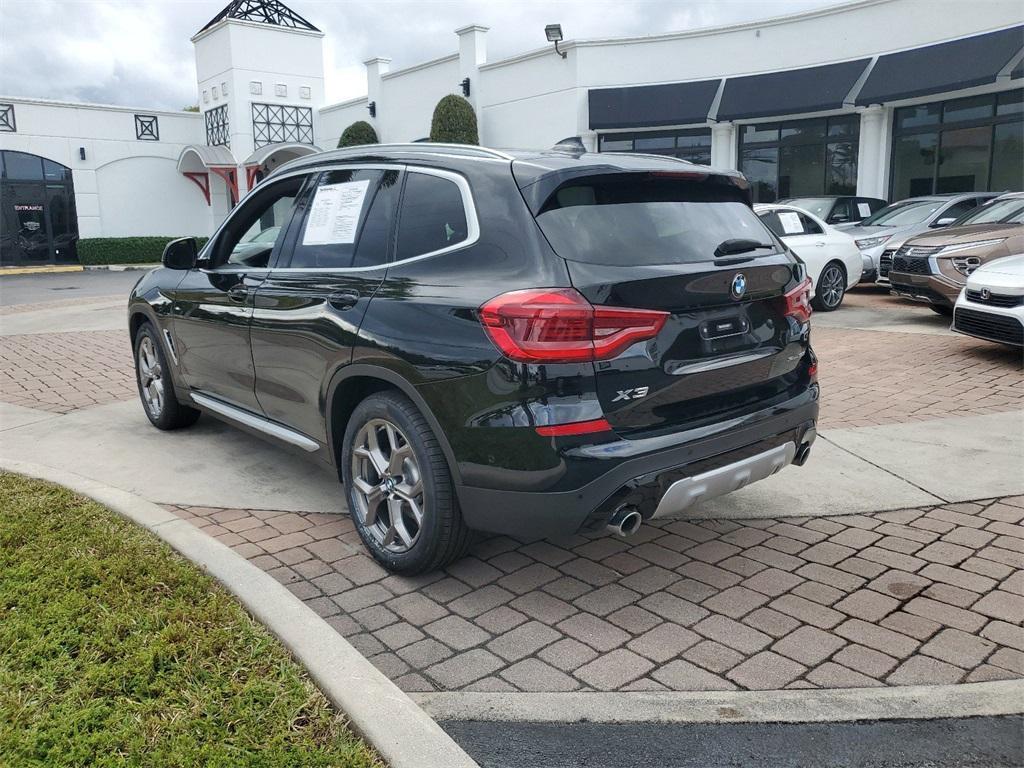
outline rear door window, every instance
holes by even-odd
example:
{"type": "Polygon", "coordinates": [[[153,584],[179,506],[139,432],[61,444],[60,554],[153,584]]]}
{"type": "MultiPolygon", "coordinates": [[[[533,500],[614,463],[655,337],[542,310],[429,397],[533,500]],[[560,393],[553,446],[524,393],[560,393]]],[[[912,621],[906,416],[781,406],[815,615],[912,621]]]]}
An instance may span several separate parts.
{"type": "Polygon", "coordinates": [[[402,201],[398,232],[397,261],[438,252],[466,242],[470,237],[469,217],[467,213],[462,191],[458,183],[449,178],[410,170],[407,175],[402,201]]]}
{"type": "Polygon", "coordinates": [[[716,248],[726,240],[743,239],[767,246],[758,255],[770,254],[777,249],[770,233],[736,190],[692,180],[653,178],[646,174],[618,174],[572,182],[559,188],[545,203],[537,217],[541,229],[556,252],[565,259],[603,265],[644,265],[689,263],[713,260],[716,248]]]}
{"type": "Polygon", "coordinates": [[[305,206],[305,218],[293,245],[290,268],[317,269],[349,268],[355,266],[359,249],[360,267],[384,263],[387,258],[386,239],[383,249],[376,247],[372,255],[357,247],[362,233],[370,226],[370,239],[380,241],[380,229],[389,227],[394,190],[398,176],[397,172],[372,169],[345,169],[323,173],[311,190],[305,206]],[[378,196],[383,201],[377,205],[378,196]]]}

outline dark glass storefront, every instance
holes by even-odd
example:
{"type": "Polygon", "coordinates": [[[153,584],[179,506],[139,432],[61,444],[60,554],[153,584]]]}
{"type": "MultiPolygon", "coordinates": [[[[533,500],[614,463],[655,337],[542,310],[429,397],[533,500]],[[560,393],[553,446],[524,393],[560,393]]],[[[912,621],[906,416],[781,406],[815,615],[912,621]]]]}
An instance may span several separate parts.
{"type": "Polygon", "coordinates": [[[632,152],[667,155],[704,165],[711,165],[711,129],[692,129],[687,130],[629,133],[601,134],[599,138],[599,152],[632,152]]]}
{"type": "Polygon", "coordinates": [[[739,130],[739,169],[751,183],[755,202],[770,202],[785,197],[828,195],[856,195],[859,125],[859,115],[845,115],[836,117],[769,123],[740,125],[739,130]]]}
{"type": "Polygon", "coordinates": [[[27,153],[6,150],[0,152],[0,244],[0,265],[63,263],[77,261],[76,243],[79,238],[71,169],[47,159],[27,153]]]}
{"type": "Polygon", "coordinates": [[[894,112],[891,195],[893,200],[937,193],[981,191],[1019,191],[1024,189],[1024,89],[902,108],[894,112]]]}

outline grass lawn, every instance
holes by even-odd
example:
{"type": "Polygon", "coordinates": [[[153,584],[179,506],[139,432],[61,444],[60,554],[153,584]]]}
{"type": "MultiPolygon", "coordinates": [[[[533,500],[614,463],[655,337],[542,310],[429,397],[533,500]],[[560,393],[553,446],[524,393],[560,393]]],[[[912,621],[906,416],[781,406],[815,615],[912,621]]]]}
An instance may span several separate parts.
{"type": "Polygon", "coordinates": [[[373,752],[346,728],[345,722],[276,640],[219,585],[152,535],[99,505],[62,488],[0,472],[0,763],[6,768],[26,766],[163,766],[356,767],[381,765],[373,752]]]}

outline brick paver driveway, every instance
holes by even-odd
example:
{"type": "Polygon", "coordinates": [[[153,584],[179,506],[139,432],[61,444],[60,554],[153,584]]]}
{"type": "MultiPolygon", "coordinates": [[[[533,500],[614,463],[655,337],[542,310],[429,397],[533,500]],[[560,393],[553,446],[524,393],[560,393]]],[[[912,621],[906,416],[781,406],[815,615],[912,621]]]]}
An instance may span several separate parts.
{"type": "MultiPolygon", "coordinates": [[[[503,537],[485,539],[446,572],[410,579],[388,575],[366,556],[347,516],[255,510],[172,507],[179,514],[272,573],[407,690],[479,690],[494,691],[762,689],[952,683],[1024,676],[1024,497],[1016,497],[857,516],[740,521],[666,522],[646,525],[629,541],[598,535],[527,543],[503,537]]],[[[820,426],[823,430],[1024,409],[1024,380],[1018,352],[942,332],[942,319],[928,332],[839,328],[845,307],[813,330],[824,395],[820,426]]],[[[0,401],[61,412],[135,396],[127,334],[121,331],[0,335],[0,401]]],[[[848,299],[850,311],[904,312],[906,306],[873,292],[853,292],[848,299]]]]}

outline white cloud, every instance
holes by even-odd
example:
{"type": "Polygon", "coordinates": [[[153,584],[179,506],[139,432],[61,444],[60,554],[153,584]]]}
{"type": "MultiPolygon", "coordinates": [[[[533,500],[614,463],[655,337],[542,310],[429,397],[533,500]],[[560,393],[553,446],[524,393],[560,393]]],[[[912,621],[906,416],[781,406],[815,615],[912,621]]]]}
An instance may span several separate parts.
{"type": "MultiPolygon", "coordinates": [[[[839,0],[642,0],[631,2],[596,0],[421,0],[375,0],[371,2],[336,2],[329,0],[293,0],[287,4],[325,32],[325,59],[328,101],[340,100],[365,93],[363,60],[375,56],[391,56],[393,69],[456,52],[457,40],[452,30],[473,22],[490,26],[487,57],[492,60],[545,45],[543,26],[548,23],[561,23],[567,39],[654,34],[768,17],[833,4],[839,0]]],[[[0,0],[0,94],[176,109],[197,102],[193,53],[190,37],[225,6],[227,0],[137,0],[0,0]]]]}

